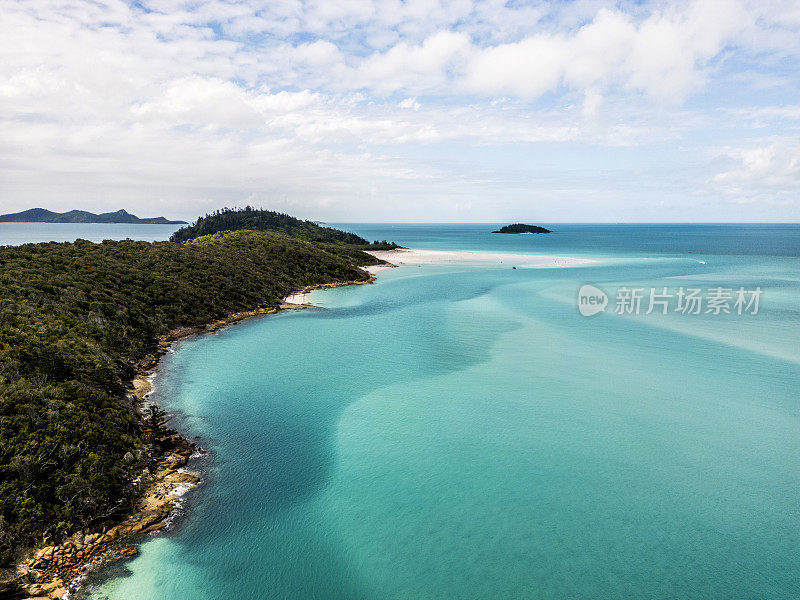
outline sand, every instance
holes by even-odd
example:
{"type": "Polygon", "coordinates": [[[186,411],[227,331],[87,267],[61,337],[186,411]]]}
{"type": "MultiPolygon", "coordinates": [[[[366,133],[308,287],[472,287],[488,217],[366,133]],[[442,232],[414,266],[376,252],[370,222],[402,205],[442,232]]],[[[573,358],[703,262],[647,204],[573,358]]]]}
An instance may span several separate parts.
{"type": "Polygon", "coordinates": [[[498,265],[521,268],[555,268],[575,266],[590,264],[596,262],[589,259],[549,255],[498,253],[445,251],[404,249],[384,251],[372,251],[368,253],[378,258],[397,265],[452,264],[498,265]]]}

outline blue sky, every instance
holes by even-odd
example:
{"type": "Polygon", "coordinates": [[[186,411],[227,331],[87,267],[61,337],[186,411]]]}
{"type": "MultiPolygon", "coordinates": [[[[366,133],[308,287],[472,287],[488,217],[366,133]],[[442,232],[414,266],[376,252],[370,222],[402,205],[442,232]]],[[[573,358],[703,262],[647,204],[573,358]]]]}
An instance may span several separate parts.
{"type": "Polygon", "coordinates": [[[137,1],[0,0],[0,207],[4,213],[29,208],[112,210],[123,207],[140,214],[190,218],[223,205],[252,204],[328,221],[800,221],[800,4],[794,0],[703,0],[684,2],[516,2],[461,0],[271,0],[143,0],[137,1]]]}

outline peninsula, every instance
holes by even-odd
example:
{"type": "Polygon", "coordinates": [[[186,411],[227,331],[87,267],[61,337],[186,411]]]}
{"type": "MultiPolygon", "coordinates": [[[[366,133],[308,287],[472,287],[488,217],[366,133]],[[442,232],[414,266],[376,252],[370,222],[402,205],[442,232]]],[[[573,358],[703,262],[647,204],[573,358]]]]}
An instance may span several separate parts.
{"type": "Polygon", "coordinates": [[[0,327],[0,588],[0,598],[22,594],[61,597],[68,582],[92,559],[136,550],[123,544],[125,535],[160,528],[171,497],[164,490],[165,482],[191,477],[177,470],[192,452],[192,445],[167,427],[165,416],[156,406],[141,411],[141,375],[150,372],[172,341],[247,317],[289,308],[281,299],[296,292],[322,287],[372,282],[372,276],[360,267],[386,263],[360,250],[397,247],[387,241],[372,243],[356,235],[273,212],[249,208],[221,210],[176,233],[175,241],[149,242],[127,240],[102,242],[40,243],[0,247],[0,305],[4,306],[0,327]]]}
{"type": "Polygon", "coordinates": [[[162,216],[150,218],[140,218],[122,209],[117,211],[97,214],[81,210],[76,210],[60,213],[41,208],[33,208],[20,212],[0,215],[0,222],[35,223],[93,223],[116,224],[186,224],[186,221],[174,220],[169,220],[162,216]]]}
{"type": "Polygon", "coordinates": [[[540,226],[524,224],[514,224],[501,227],[500,229],[492,232],[492,233],[515,234],[546,234],[553,233],[552,231],[540,226]]]}

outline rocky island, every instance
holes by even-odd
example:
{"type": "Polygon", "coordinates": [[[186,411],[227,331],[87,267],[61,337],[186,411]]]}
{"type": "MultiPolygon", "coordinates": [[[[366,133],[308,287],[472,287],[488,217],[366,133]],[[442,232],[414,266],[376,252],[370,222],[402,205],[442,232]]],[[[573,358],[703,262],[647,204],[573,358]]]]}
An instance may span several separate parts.
{"type": "Polygon", "coordinates": [[[540,226],[524,224],[514,224],[501,227],[500,229],[492,232],[493,233],[518,234],[546,234],[553,233],[552,231],[540,226]]]}

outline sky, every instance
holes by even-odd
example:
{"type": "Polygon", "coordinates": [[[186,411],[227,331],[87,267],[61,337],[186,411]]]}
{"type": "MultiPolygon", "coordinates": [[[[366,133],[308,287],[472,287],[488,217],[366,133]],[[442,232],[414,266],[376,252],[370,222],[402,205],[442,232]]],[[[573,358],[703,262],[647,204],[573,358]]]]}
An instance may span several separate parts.
{"type": "Polygon", "coordinates": [[[138,215],[192,219],[218,207],[252,205],[324,221],[533,222],[721,222],[800,221],[800,0],[710,0],[658,2],[451,0],[0,0],[0,213],[35,207],[108,211],[124,208],[138,215]]]}

